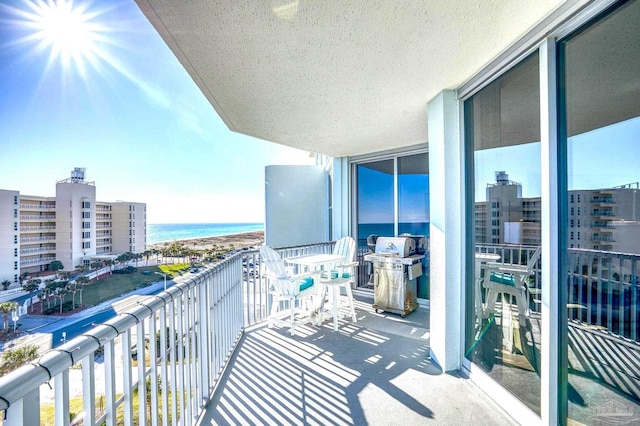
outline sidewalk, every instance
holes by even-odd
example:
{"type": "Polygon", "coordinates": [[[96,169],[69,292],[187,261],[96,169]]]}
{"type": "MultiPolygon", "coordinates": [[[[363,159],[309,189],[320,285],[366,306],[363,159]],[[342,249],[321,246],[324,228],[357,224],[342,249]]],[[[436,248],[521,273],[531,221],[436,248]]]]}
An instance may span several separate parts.
{"type": "MultiPolygon", "coordinates": [[[[164,288],[164,281],[159,281],[148,286],[134,290],[128,293],[93,306],[68,316],[62,316],[30,314],[20,317],[18,322],[20,331],[27,333],[27,334],[7,342],[4,345],[0,343],[0,352],[6,349],[12,349],[25,344],[34,344],[40,347],[42,352],[51,348],[52,335],[58,330],[66,329],[73,324],[86,318],[109,310],[114,311],[114,317],[120,309],[115,309],[119,302],[132,296],[145,296],[160,293],[164,288]]],[[[180,276],[172,280],[167,282],[167,288],[181,281],[184,277],[180,276]]]]}

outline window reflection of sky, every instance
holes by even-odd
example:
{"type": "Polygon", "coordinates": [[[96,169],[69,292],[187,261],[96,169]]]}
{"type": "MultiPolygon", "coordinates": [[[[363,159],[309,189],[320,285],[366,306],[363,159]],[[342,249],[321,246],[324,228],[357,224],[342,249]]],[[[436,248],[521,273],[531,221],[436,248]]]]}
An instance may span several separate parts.
{"type": "Polygon", "coordinates": [[[640,181],[640,116],[632,119],[617,123],[569,138],[568,149],[569,170],[568,175],[568,190],[577,189],[608,188],[640,181]]]}
{"type": "Polygon", "coordinates": [[[428,193],[429,182],[427,174],[407,174],[399,176],[399,223],[429,222],[429,191],[428,193]]]}
{"type": "MultiPolygon", "coordinates": [[[[393,223],[394,218],[393,199],[393,175],[362,166],[358,166],[358,223],[393,223]]],[[[429,194],[428,189],[429,183],[428,174],[401,174],[399,178],[399,222],[429,222],[429,194]]]]}
{"type": "MultiPolygon", "coordinates": [[[[568,138],[568,158],[569,162],[568,179],[569,190],[607,188],[640,181],[640,117],[631,119],[568,138]]],[[[503,170],[508,174],[510,180],[522,184],[522,197],[527,198],[540,196],[540,142],[475,151],[475,192],[476,202],[486,201],[486,185],[496,183],[495,172],[503,170]]]]}
{"type": "Polygon", "coordinates": [[[362,166],[358,166],[358,223],[384,223],[393,222],[393,176],[379,171],[362,166]]]}

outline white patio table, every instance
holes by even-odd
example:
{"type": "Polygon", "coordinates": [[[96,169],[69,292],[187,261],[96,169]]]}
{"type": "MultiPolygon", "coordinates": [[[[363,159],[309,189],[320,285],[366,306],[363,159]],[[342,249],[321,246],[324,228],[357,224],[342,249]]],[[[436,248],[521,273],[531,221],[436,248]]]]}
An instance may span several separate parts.
{"type": "MultiPolygon", "coordinates": [[[[345,256],[325,253],[326,254],[317,254],[298,256],[284,259],[288,263],[302,266],[316,273],[316,282],[323,287],[321,291],[321,297],[326,297],[327,289],[328,286],[320,279],[322,271],[326,268],[337,263],[342,263],[346,260],[345,256]]],[[[333,317],[333,322],[334,330],[337,329],[339,304],[337,302],[337,296],[335,286],[331,286],[333,291],[332,295],[333,305],[332,303],[333,317]]],[[[320,325],[323,317],[323,312],[318,312],[317,321],[317,325],[320,325]]],[[[325,303],[321,303],[321,308],[325,303]]]]}

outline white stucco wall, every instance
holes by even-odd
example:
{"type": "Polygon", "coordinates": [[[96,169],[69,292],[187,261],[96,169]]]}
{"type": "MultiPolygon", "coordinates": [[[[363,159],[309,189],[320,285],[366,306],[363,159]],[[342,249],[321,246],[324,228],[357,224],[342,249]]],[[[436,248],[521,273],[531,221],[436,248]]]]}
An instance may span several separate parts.
{"type": "Polygon", "coordinates": [[[329,194],[328,175],[323,166],[291,165],[280,165],[265,167],[265,244],[274,247],[282,247],[324,242],[329,240],[329,194]]]}

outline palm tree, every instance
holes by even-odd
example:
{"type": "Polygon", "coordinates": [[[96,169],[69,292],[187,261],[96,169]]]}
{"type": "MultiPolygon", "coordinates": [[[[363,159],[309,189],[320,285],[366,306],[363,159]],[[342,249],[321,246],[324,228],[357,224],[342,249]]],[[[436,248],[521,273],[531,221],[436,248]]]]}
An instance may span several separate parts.
{"type": "Polygon", "coordinates": [[[2,281],[1,285],[2,285],[3,290],[7,290],[11,284],[11,281],[7,280],[2,281]]]}
{"type": "Polygon", "coordinates": [[[72,295],[72,310],[75,309],[75,296],[78,291],[80,286],[74,281],[75,282],[71,282],[67,285],[67,289],[72,295]]]}
{"type": "Polygon", "coordinates": [[[91,263],[91,269],[92,269],[96,270],[96,279],[100,278],[99,277],[98,274],[98,270],[102,268],[103,266],[103,261],[101,260],[96,260],[91,263]]]}
{"type": "Polygon", "coordinates": [[[4,326],[5,332],[9,333],[9,322],[11,313],[18,309],[18,305],[16,302],[10,301],[6,302],[0,303],[0,315],[2,315],[4,319],[4,326]]]}
{"type": "Polygon", "coordinates": [[[64,267],[61,261],[57,260],[53,260],[55,261],[50,262],[49,266],[49,270],[55,271],[56,273],[56,278],[58,278],[58,273],[57,271],[64,269],[64,267]]]}
{"type": "Polygon", "coordinates": [[[77,270],[81,273],[87,272],[88,271],[88,267],[83,263],[83,264],[76,265],[75,268],[77,270]]]}
{"type": "Polygon", "coordinates": [[[30,311],[33,312],[33,293],[39,288],[41,283],[40,279],[30,279],[26,281],[22,281],[21,284],[23,290],[29,292],[30,300],[30,311]]]}
{"type": "Polygon", "coordinates": [[[45,298],[47,301],[47,309],[51,308],[50,303],[51,305],[51,299],[55,299],[55,294],[58,287],[59,286],[57,282],[51,281],[46,284],[44,290],[45,298]]]}
{"type": "Polygon", "coordinates": [[[0,376],[4,375],[24,365],[38,357],[38,347],[34,345],[26,345],[17,348],[4,351],[2,358],[2,362],[0,362],[0,376]]]}
{"type": "Polygon", "coordinates": [[[80,306],[83,306],[82,296],[83,292],[85,286],[89,284],[90,280],[88,277],[84,276],[79,276],[75,281],[78,286],[79,286],[80,300],[80,306]]]}
{"type": "Polygon", "coordinates": [[[152,255],[152,251],[150,250],[146,250],[142,253],[142,257],[143,255],[145,259],[145,266],[148,266],[149,257],[152,255]]]}
{"type": "Polygon", "coordinates": [[[64,313],[63,312],[64,299],[66,298],[66,294],[68,293],[68,290],[66,285],[67,283],[64,285],[56,289],[55,297],[59,299],[60,307],[60,314],[64,313]]]}

